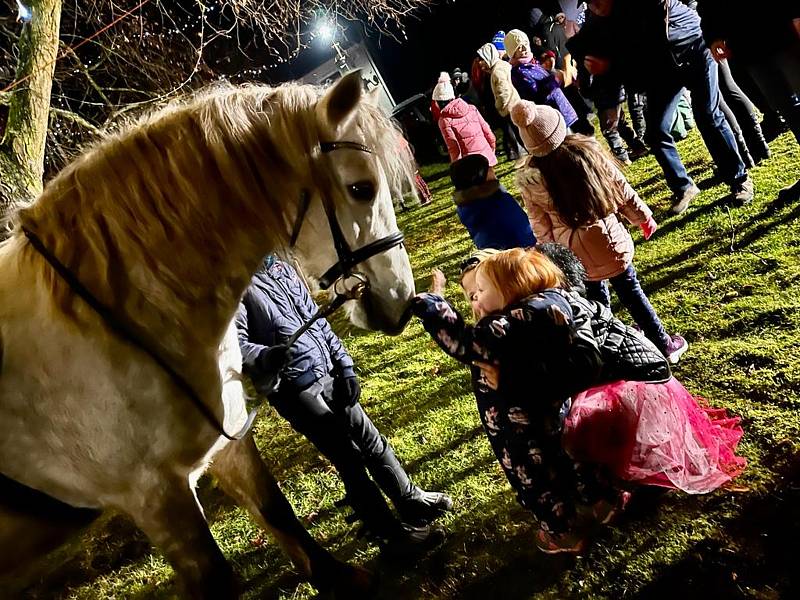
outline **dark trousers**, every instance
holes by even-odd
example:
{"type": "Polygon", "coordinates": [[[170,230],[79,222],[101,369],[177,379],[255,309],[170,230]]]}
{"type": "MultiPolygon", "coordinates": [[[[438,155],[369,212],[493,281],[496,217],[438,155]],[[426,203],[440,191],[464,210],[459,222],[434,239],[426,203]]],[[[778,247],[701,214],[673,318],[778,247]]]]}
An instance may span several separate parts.
{"type": "Polygon", "coordinates": [[[646,127],[645,111],[646,107],[646,98],[645,94],[639,93],[627,92],[627,98],[628,108],[630,115],[631,125],[639,140],[645,141],[646,127]]]}
{"type": "Polygon", "coordinates": [[[509,117],[500,117],[500,127],[503,137],[504,152],[509,159],[518,158],[520,154],[520,147],[525,147],[516,128],[513,124],[509,117]]]}
{"type": "Polygon", "coordinates": [[[717,65],[707,47],[703,44],[686,51],[684,63],[673,72],[663,74],[647,89],[647,139],[652,151],[663,171],[669,187],[677,196],[694,184],[680,158],[673,138],[670,132],[674,115],[684,86],[691,92],[695,118],[698,127],[722,178],[731,185],[745,179],[747,175],[745,166],[739,154],[734,136],[720,107],[720,97],[717,65]]]}
{"type": "Polygon", "coordinates": [[[359,516],[369,525],[379,526],[394,518],[379,489],[368,473],[368,463],[380,461],[389,446],[387,441],[382,437],[359,403],[350,407],[336,406],[333,402],[332,378],[327,378],[300,392],[289,389],[270,396],[270,402],[282,417],[286,419],[296,431],[303,435],[333,464],[340,476],[345,488],[349,502],[359,516]]]}
{"type": "Polygon", "coordinates": [[[644,145],[642,141],[638,138],[635,131],[629,124],[621,104],[614,107],[601,109],[597,111],[600,128],[602,133],[614,155],[619,159],[623,161],[629,158],[627,149],[634,150],[644,145]]]}
{"type": "MultiPolygon", "coordinates": [[[[640,285],[637,274],[632,264],[620,274],[610,278],[610,282],[617,294],[622,305],[628,310],[636,324],[640,327],[645,336],[656,345],[661,352],[665,354],[670,338],[640,285]]],[[[586,287],[587,297],[610,307],[610,294],[605,280],[601,281],[586,281],[586,287]]]]}
{"type": "Polygon", "coordinates": [[[772,55],[763,58],[756,63],[746,63],[746,67],[752,78],[761,90],[770,106],[784,117],[799,144],[800,142],[800,42],[797,42],[772,55]]]}
{"type": "Polygon", "coordinates": [[[723,98],[739,125],[747,148],[756,160],[767,158],[770,153],[760,125],[759,118],[753,103],[734,79],[728,60],[723,60],[718,63],[720,88],[723,98]]]}

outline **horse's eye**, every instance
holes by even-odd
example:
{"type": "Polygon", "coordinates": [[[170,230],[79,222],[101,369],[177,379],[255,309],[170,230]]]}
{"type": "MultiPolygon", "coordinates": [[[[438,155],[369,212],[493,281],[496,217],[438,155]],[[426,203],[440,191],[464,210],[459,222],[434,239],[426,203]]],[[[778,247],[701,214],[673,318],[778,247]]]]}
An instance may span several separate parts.
{"type": "Polygon", "coordinates": [[[369,181],[361,181],[350,185],[347,188],[350,195],[353,199],[366,202],[374,199],[376,191],[373,183],[369,181]]]}

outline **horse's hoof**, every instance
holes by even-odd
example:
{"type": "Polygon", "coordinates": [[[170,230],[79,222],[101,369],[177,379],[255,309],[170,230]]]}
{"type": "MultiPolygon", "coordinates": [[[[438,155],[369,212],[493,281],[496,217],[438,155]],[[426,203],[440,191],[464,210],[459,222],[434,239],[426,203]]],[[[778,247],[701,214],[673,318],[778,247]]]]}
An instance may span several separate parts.
{"type": "Polygon", "coordinates": [[[377,586],[377,577],[367,570],[360,567],[347,565],[351,568],[347,582],[342,581],[343,586],[338,584],[333,597],[342,599],[349,598],[364,599],[374,597],[377,586]]]}
{"type": "Polygon", "coordinates": [[[339,563],[334,571],[325,582],[316,586],[323,596],[339,599],[364,599],[374,597],[374,593],[377,586],[377,577],[364,568],[343,563],[339,563]]]}

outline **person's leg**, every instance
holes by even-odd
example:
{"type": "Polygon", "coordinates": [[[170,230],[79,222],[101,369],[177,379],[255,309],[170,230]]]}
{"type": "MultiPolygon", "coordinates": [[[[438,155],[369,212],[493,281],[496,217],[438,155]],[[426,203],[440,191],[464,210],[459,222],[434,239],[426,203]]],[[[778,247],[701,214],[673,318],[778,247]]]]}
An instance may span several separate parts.
{"type": "Polygon", "coordinates": [[[631,126],[626,116],[624,108],[621,104],[619,107],[619,117],[617,127],[620,135],[627,145],[628,153],[630,160],[635,160],[647,154],[648,150],[643,141],[637,136],[636,132],[631,126]]]}
{"type": "Polygon", "coordinates": [[[671,131],[674,116],[682,93],[681,85],[670,78],[665,77],[661,83],[648,91],[647,97],[646,120],[647,125],[646,140],[652,152],[664,173],[667,185],[678,199],[688,190],[693,189],[694,183],[687,173],[679,155],[671,131]]]}
{"type": "Polygon", "coordinates": [[[770,151],[761,128],[754,104],[739,86],[734,78],[728,60],[723,60],[718,63],[719,71],[719,83],[723,98],[738,122],[747,145],[756,163],[770,157],[770,151]]]}
{"type": "Polygon", "coordinates": [[[658,349],[666,355],[670,341],[670,338],[640,285],[635,269],[631,263],[625,271],[609,280],[619,298],[622,305],[626,307],[634,321],[639,326],[646,337],[655,344],[658,349]]]}
{"type": "Polygon", "coordinates": [[[739,154],[747,169],[753,168],[755,164],[749,150],[740,125],[735,115],[723,97],[719,97],[720,108],[724,115],[726,120],[732,131],[734,136],[739,154]]]}
{"type": "MultiPolygon", "coordinates": [[[[704,47],[696,52],[684,69],[687,86],[691,93],[695,116],[698,127],[723,180],[735,190],[736,186],[748,180],[747,172],[743,161],[739,154],[733,133],[721,108],[721,97],[718,84],[718,70],[709,50],[704,47]]],[[[741,198],[741,202],[750,201],[741,198]]],[[[752,191],[749,195],[752,200],[752,191]]]]}
{"type": "Polygon", "coordinates": [[[610,296],[607,284],[605,280],[598,281],[585,281],[586,297],[591,300],[596,301],[610,308],[610,296]]]}
{"type": "Polygon", "coordinates": [[[504,152],[509,160],[517,160],[519,157],[519,147],[515,133],[512,131],[513,125],[508,117],[500,119],[501,130],[503,137],[504,152]]]}
{"type": "Polygon", "coordinates": [[[452,508],[452,500],[444,494],[424,491],[412,483],[387,439],[381,435],[364,410],[359,402],[351,406],[337,408],[335,411],[341,427],[346,430],[361,453],[364,463],[375,481],[396,507],[403,521],[415,525],[427,524],[439,517],[452,508]]]}
{"type": "Polygon", "coordinates": [[[628,107],[632,126],[638,138],[643,142],[645,141],[646,127],[645,111],[646,107],[646,96],[642,93],[634,93],[628,92],[627,97],[628,107]]]}
{"type": "Polygon", "coordinates": [[[599,109],[597,114],[601,131],[615,157],[623,163],[629,163],[630,160],[622,138],[618,129],[618,124],[620,119],[621,109],[619,105],[614,107],[599,109]]]}
{"type": "Polygon", "coordinates": [[[798,142],[800,144],[800,43],[795,47],[790,47],[772,56],[756,65],[747,65],[750,74],[763,93],[770,105],[784,117],[798,142]]]}

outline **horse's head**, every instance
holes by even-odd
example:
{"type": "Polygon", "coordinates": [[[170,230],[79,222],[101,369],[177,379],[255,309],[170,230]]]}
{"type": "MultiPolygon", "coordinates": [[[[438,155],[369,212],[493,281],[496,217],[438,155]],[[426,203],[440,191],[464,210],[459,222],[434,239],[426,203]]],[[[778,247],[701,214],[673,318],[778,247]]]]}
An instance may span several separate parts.
{"type": "Polygon", "coordinates": [[[368,288],[358,300],[347,303],[350,318],[356,325],[393,334],[401,331],[407,320],[406,308],[415,291],[413,277],[408,256],[399,239],[392,198],[400,194],[412,171],[409,150],[391,120],[384,116],[363,93],[359,71],[345,76],[321,97],[314,109],[319,144],[312,154],[311,174],[312,186],[306,191],[307,213],[300,211],[295,226],[299,228],[294,248],[308,275],[319,281],[329,269],[351,251],[355,253],[371,244],[378,244],[378,252],[352,266],[352,271],[367,276],[368,288]],[[339,228],[344,245],[336,242],[339,228]],[[381,240],[387,242],[388,249],[381,250],[381,240]]]}

